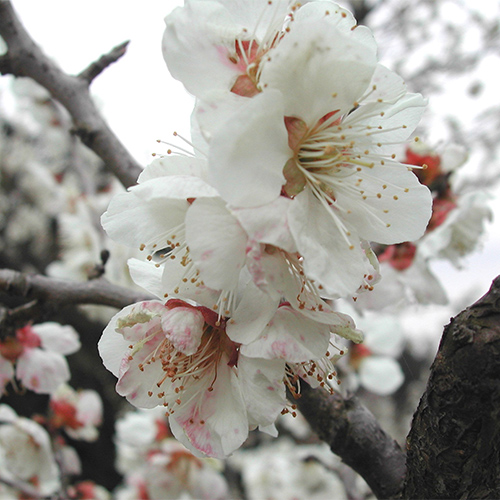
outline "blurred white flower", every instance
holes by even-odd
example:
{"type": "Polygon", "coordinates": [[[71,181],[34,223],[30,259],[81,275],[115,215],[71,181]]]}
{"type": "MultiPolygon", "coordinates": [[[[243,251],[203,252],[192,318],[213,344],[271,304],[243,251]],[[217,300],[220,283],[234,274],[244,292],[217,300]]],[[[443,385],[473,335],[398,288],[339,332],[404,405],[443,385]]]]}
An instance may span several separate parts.
{"type": "Polygon", "coordinates": [[[50,438],[46,431],[38,424],[32,420],[17,416],[14,410],[6,405],[0,405],[0,477],[14,483],[27,486],[27,490],[34,489],[41,495],[46,496],[52,495],[61,487],[58,468],[53,453],[50,442],[50,438]]]}
{"type": "Polygon", "coordinates": [[[5,385],[13,377],[15,364],[15,376],[22,382],[25,387],[38,393],[47,394],[53,393],[63,383],[69,381],[70,373],[68,365],[64,356],[74,353],[80,349],[80,343],[78,333],[69,325],[64,326],[54,322],[47,322],[41,324],[29,325],[17,330],[16,337],[8,338],[0,343],[0,379],[3,384],[1,388],[4,392],[5,385]]]}
{"type": "Polygon", "coordinates": [[[97,427],[102,423],[102,401],[98,393],[92,390],[84,390],[76,391],[67,384],[63,384],[58,387],[55,393],[51,395],[50,404],[51,413],[50,420],[50,424],[55,428],[63,428],[70,437],[77,440],[94,441],[98,438],[98,432],[97,427]]]}

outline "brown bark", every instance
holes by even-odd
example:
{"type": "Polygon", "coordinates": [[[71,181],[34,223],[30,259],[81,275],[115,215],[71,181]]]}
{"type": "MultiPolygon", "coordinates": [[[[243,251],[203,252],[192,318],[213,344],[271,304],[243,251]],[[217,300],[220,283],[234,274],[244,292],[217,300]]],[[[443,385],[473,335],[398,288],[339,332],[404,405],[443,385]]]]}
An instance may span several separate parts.
{"type": "Polygon", "coordinates": [[[454,318],[444,331],[438,353],[432,367],[428,385],[413,419],[412,428],[407,440],[407,475],[402,498],[500,498],[500,276],[494,282],[489,292],[477,302],[454,318]]]}

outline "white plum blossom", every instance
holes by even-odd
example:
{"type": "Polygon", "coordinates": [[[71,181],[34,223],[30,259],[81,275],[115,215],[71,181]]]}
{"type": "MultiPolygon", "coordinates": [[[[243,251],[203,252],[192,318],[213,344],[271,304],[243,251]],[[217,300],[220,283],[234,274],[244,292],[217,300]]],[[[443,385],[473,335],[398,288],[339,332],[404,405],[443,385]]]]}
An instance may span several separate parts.
{"type": "Polygon", "coordinates": [[[70,437],[77,440],[94,441],[98,438],[98,432],[97,427],[102,423],[102,411],[103,413],[102,401],[98,393],[92,390],[84,390],[76,391],[67,384],[63,384],[58,387],[55,393],[51,395],[50,404],[51,413],[50,424],[53,428],[63,428],[70,437]]]}
{"type": "Polygon", "coordinates": [[[6,405],[0,405],[0,477],[20,486],[24,486],[27,491],[32,490],[43,496],[53,495],[61,486],[58,469],[52,449],[49,436],[43,427],[32,420],[18,416],[13,409],[6,405]]]}
{"type": "Polygon", "coordinates": [[[478,245],[485,228],[485,223],[492,220],[492,210],[487,204],[490,198],[488,194],[478,191],[473,191],[460,196],[457,201],[457,207],[450,212],[444,222],[432,231],[425,235],[419,244],[419,252],[423,258],[439,258],[448,260],[457,267],[461,267],[461,259],[475,250],[478,245]]]}
{"type": "Polygon", "coordinates": [[[300,3],[289,0],[244,0],[187,0],[184,6],[176,8],[165,19],[166,27],[163,39],[163,54],[172,76],[180,80],[191,93],[199,97],[211,90],[231,90],[240,95],[250,96],[259,91],[259,75],[268,53],[277,45],[286,33],[286,27],[300,3]]]}
{"type": "Polygon", "coordinates": [[[404,383],[404,375],[401,367],[397,359],[401,354],[405,345],[403,326],[394,315],[377,314],[370,312],[364,312],[362,317],[357,320],[358,324],[364,328],[365,336],[363,344],[353,346],[349,353],[349,368],[354,369],[356,373],[351,373],[353,380],[348,384],[352,389],[358,384],[368,391],[381,396],[385,396],[393,393],[404,383]]]}
{"type": "Polygon", "coordinates": [[[53,322],[47,322],[41,324],[29,325],[17,330],[15,337],[7,338],[0,343],[0,368],[2,385],[0,389],[5,390],[5,386],[14,376],[21,381],[24,387],[38,393],[47,394],[53,393],[63,383],[69,381],[70,373],[68,365],[64,356],[74,353],[80,349],[80,342],[77,332],[69,325],[63,325],[53,322]]]}
{"type": "Polygon", "coordinates": [[[314,2],[301,7],[290,26],[290,31],[273,51],[271,59],[264,66],[260,75],[263,91],[231,109],[224,95],[205,96],[196,109],[202,131],[209,142],[208,161],[208,180],[231,206],[248,208],[270,204],[281,196],[292,199],[287,215],[287,221],[298,251],[303,258],[306,275],[324,288],[323,294],[332,298],[353,294],[360,286],[367,273],[364,240],[385,244],[413,240],[422,235],[431,213],[431,195],[406,166],[396,161],[392,146],[407,140],[420,119],[425,103],[421,95],[408,93],[401,79],[376,62],[375,45],[368,36],[355,36],[358,29],[352,30],[341,23],[332,24],[325,13],[325,2],[314,2]]]}
{"type": "MultiPolygon", "coordinates": [[[[323,323],[336,324],[339,317],[321,297],[321,289],[304,272],[301,260],[285,220],[292,201],[282,196],[269,206],[231,209],[204,180],[206,173],[206,161],[200,158],[178,157],[173,156],[154,160],[139,177],[139,184],[114,198],[102,219],[103,225],[110,236],[119,242],[142,249],[146,254],[146,259],[155,265],[161,274],[160,283],[145,266],[136,260],[129,261],[130,271],[135,282],[147,290],[151,290],[151,279],[156,281],[154,293],[161,298],[176,296],[190,299],[240,323],[240,316],[259,318],[262,327],[253,326],[255,338],[274,313],[281,300],[285,300],[302,313],[323,323]]],[[[371,266],[366,258],[366,267],[371,266]]]]}
{"type": "Polygon", "coordinates": [[[174,436],[195,453],[221,458],[228,455],[243,443],[250,428],[270,426],[286,404],[283,381],[284,361],[277,359],[272,360],[252,359],[239,354],[237,344],[229,339],[225,331],[225,321],[220,319],[216,313],[204,307],[196,307],[177,299],[171,299],[165,305],[158,301],[143,302],[129,306],[115,316],[105,330],[99,344],[99,350],[105,365],[118,379],[116,390],[137,407],[148,408],[164,405],[174,436]]]}
{"type": "Polygon", "coordinates": [[[320,444],[298,445],[290,440],[283,438],[276,442],[250,450],[239,450],[233,457],[228,458],[231,466],[241,471],[243,481],[249,500],[258,500],[279,498],[285,500],[305,499],[318,500],[328,499],[339,500],[344,500],[348,498],[343,482],[334,470],[340,466],[340,460],[331,452],[326,444],[320,444]]]}
{"type": "Polygon", "coordinates": [[[213,498],[222,499],[228,497],[228,487],[221,473],[222,465],[217,459],[196,457],[173,438],[168,428],[168,420],[163,409],[159,407],[149,410],[139,410],[127,413],[116,421],[117,468],[125,477],[125,484],[117,493],[118,499],[147,497],[151,499],[176,498],[213,498]]]}

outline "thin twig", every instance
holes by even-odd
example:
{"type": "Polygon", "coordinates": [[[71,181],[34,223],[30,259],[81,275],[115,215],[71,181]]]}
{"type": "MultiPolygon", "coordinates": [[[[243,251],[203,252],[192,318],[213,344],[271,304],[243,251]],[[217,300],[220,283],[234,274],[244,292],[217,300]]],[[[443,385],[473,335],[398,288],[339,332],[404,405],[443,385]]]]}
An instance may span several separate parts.
{"type": "Polygon", "coordinates": [[[93,150],[104,162],[107,167],[120,181],[126,187],[134,185],[142,169],[108,126],[97,109],[90,95],[89,84],[98,73],[97,67],[105,68],[103,58],[109,65],[124,48],[123,44],[98,61],[95,67],[91,65],[78,76],[72,76],[65,73],[50,59],[42,51],[26,31],[15,13],[10,1],[2,0],[0,4],[0,33],[8,47],[7,53],[0,57],[0,73],[18,76],[30,77],[46,89],[58,101],[65,107],[73,119],[75,132],[86,146],[93,150]]]}
{"type": "Polygon", "coordinates": [[[109,66],[115,62],[125,54],[128,45],[130,41],[126,41],[121,44],[115,47],[108,53],[100,57],[97,61],[92,63],[85,69],[79,73],[78,78],[85,80],[90,85],[95,78],[109,66]]]}

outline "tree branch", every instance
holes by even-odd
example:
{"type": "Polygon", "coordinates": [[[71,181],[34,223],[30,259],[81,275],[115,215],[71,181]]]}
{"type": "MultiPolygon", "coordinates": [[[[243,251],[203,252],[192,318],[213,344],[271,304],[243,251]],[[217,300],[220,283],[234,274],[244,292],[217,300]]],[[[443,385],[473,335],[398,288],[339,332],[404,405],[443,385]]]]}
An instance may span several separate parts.
{"type": "Polygon", "coordinates": [[[337,393],[331,395],[321,389],[313,389],[305,383],[301,385],[301,397],[295,401],[297,406],[318,436],[329,445],[333,453],[337,455],[348,465],[362,476],[378,498],[390,498],[396,496],[401,491],[405,473],[405,455],[395,440],[390,437],[381,427],[371,412],[365,408],[356,396],[350,394],[345,398],[337,393]]]}
{"type": "Polygon", "coordinates": [[[125,54],[129,41],[127,41],[115,47],[108,53],[100,57],[97,61],[90,64],[86,69],[79,73],[78,78],[83,79],[90,85],[95,78],[109,66],[115,62],[125,54]]]}
{"type": "Polygon", "coordinates": [[[76,282],[51,278],[36,274],[30,275],[7,269],[0,269],[0,290],[12,295],[25,298],[28,302],[16,308],[5,311],[0,317],[0,326],[5,326],[5,329],[18,327],[33,319],[38,318],[67,305],[90,304],[109,306],[121,308],[133,303],[157,298],[151,295],[134,291],[111,283],[102,277],[85,282],[76,282]]]}
{"type": "Polygon", "coordinates": [[[500,498],[500,280],[497,276],[488,293],[477,302],[454,318],[444,331],[438,353],[432,366],[428,385],[413,419],[412,428],[408,437],[407,475],[402,498],[500,498]]]}
{"type": "Polygon", "coordinates": [[[8,47],[8,52],[0,58],[0,74],[30,77],[49,91],[51,95],[65,107],[73,119],[75,132],[86,146],[93,150],[104,162],[109,170],[116,176],[125,187],[134,185],[142,169],[111,130],[98,111],[90,95],[89,84],[106,66],[117,60],[125,49],[123,44],[115,49],[85,70],[78,76],[72,76],[65,73],[50,59],[42,51],[35,43],[19,21],[10,1],[2,0],[0,4],[0,33],[8,47]]]}

